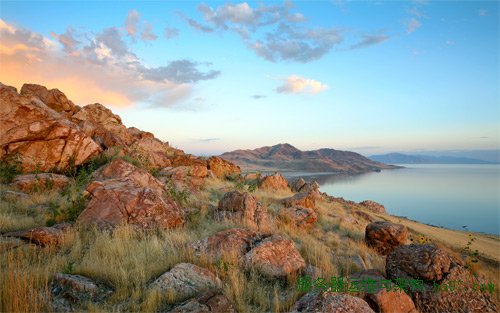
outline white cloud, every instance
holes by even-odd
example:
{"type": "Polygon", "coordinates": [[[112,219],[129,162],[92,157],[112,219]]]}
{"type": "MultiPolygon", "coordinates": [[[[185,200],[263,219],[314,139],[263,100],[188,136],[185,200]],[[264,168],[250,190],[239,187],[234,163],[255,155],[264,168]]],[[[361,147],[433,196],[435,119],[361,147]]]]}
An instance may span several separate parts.
{"type": "Polygon", "coordinates": [[[410,34],[414,32],[419,28],[421,27],[421,23],[418,19],[414,18],[411,18],[407,25],[407,33],[410,34]]]}
{"type": "Polygon", "coordinates": [[[316,94],[320,92],[324,91],[329,88],[327,85],[319,81],[314,80],[305,78],[296,75],[292,75],[284,79],[284,84],[275,89],[279,93],[291,93],[296,94],[300,93],[307,94],[316,94]]]}

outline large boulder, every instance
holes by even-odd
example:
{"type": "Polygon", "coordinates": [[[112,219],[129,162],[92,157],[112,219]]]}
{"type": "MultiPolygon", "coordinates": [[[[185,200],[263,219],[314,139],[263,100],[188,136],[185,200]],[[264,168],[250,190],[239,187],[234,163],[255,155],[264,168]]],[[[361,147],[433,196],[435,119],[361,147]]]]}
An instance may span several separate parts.
{"type": "Polygon", "coordinates": [[[306,227],[310,226],[317,221],[317,214],[313,209],[304,207],[296,206],[286,208],[282,208],[279,212],[279,216],[285,221],[294,225],[298,227],[306,227]]]}
{"type": "Polygon", "coordinates": [[[237,258],[238,260],[242,260],[245,255],[252,247],[254,243],[262,238],[262,235],[254,231],[240,228],[234,228],[219,232],[204,239],[195,242],[191,245],[196,255],[205,255],[215,259],[219,259],[224,256],[233,257],[237,258]]]}
{"type": "Polygon", "coordinates": [[[368,246],[374,248],[379,254],[383,255],[387,255],[397,247],[405,244],[407,240],[408,232],[407,228],[403,225],[399,224],[396,224],[384,221],[377,221],[367,225],[365,231],[365,240],[368,246]]]}
{"type": "Polygon", "coordinates": [[[214,175],[219,178],[223,179],[237,175],[241,175],[241,171],[240,167],[226,160],[215,156],[211,156],[207,161],[207,165],[209,170],[211,170],[214,175]]]}
{"type": "Polygon", "coordinates": [[[42,191],[47,190],[56,189],[60,190],[64,188],[70,183],[70,179],[65,175],[49,173],[40,173],[38,174],[32,174],[20,175],[16,176],[11,185],[12,186],[20,190],[25,192],[42,191]]]}
{"type": "Polygon", "coordinates": [[[221,290],[211,290],[200,295],[196,297],[186,301],[177,306],[171,310],[167,311],[167,313],[235,313],[237,312],[232,304],[228,298],[223,294],[221,290]]]}
{"type": "Polygon", "coordinates": [[[23,171],[48,171],[56,168],[60,170],[64,169],[70,165],[79,165],[86,162],[101,152],[100,148],[90,137],[86,135],[73,123],[49,107],[37,97],[20,95],[11,87],[0,84],[0,159],[15,161],[19,162],[23,171]]]}
{"type": "Polygon", "coordinates": [[[116,159],[97,172],[95,176],[98,180],[94,181],[87,187],[86,191],[91,198],[85,209],[78,218],[78,223],[91,224],[96,224],[100,226],[114,226],[125,223],[142,228],[152,228],[157,227],[166,229],[182,225],[184,221],[183,212],[177,203],[166,195],[161,182],[156,179],[144,170],[136,167],[120,159],[116,159]]]}
{"type": "Polygon", "coordinates": [[[486,283],[481,279],[474,276],[463,266],[462,262],[434,244],[413,244],[402,246],[397,248],[387,256],[386,267],[386,272],[389,278],[396,282],[402,283],[420,312],[497,312],[497,307],[487,292],[479,290],[479,286],[486,283]],[[420,288],[414,288],[407,282],[412,280],[418,280],[422,282],[420,288]]]}
{"type": "Polygon", "coordinates": [[[260,274],[269,279],[285,278],[290,276],[295,275],[304,270],[305,266],[305,262],[297,249],[296,249],[294,241],[285,238],[279,235],[273,235],[257,243],[245,256],[245,265],[248,270],[254,269],[258,271],[260,274]]]}
{"type": "Polygon", "coordinates": [[[358,204],[362,206],[366,209],[376,213],[386,213],[386,210],[384,206],[374,201],[368,200],[366,200],[361,202],[358,204]]]}
{"type": "Polygon", "coordinates": [[[281,201],[285,207],[288,207],[299,206],[312,209],[316,209],[316,200],[318,196],[317,193],[313,192],[301,192],[289,197],[281,200],[281,201]]]}
{"type": "Polygon", "coordinates": [[[104,284],[98,283],[86,277],[79,275],[75,275],[56,273],[50,285],[51,292],[52,296],[51,300],[52,310],[55,312],[81,312],[82,308],[81,305],[91,302],[98,303],[103,301],[111,295],[112,289],[104,284]]]}
{"type": "Polygon", "coordinates": [[[374,311],[384,313],[418,313],[412,299],[404,292],[400,291],[396,291],[395,284],[389,282],[378,270],[370,269],[351,275],[349,279],[360,282],[360,283],[364,290],[357,295],[364,299],[374,311]]]}
{"type": "Polygon", "coordinates": [[[291,308],[290,313],[296,313],[300,312],[307,313],[311,312],[320,313],[340,312],[347,313],[375,313],[363,299],[342,293],[330,292],[318,292],[320,293],[310,292],[301,297],[291,308]]]}
{"type": "Polygon", "coordinates": [[[154,289],[162,293],[173,294],[178,299],[184,299],[198,295],[199,293],[209,291],[221,287],[223,282],[213,273],[207,269],[188,263],[179,263],[167,272],[163,274],[154,281],[151,286],[154,289]]]}
{"type": "Polygon", "coordinates": [[[291,185],[291,190],[294,192],[304,192],[319,191],[320,186],[319,185],[316,181],[307,182],[302,178],[297,178],[291,185]]]}
{"type": "Polygon", "coordinates": [[[262,178],[259,184],[259,189],[274,191],[281,190],[287,190],[289,191],[290,189],[288,185],[288,181],[279,173],[274,173],[276,174],[266,176],[262,178]]]}
{"type": "Polygon", "coordinates": [[[270,222],[270,217],[267,208],[258,202],[256,198],[247,192],[232,191],[225,194],[219,202],[217,210],[215,212],[215,220],[230,219],[235,219],[253,226],[267,226],[270,222]]]}
{"type": "Polygon", "coordinates": [[[88,136],[90,136],[104,148],[108,148],[116,146],[120,146],[127,147],[135,140],[128,130],[122,123],[121,118],[103,105],[98,103],[94,103],[85,106],[72,116],[72,120],[76,123],[78,123],[88,136]]]}
{"type": "Polygon", "coordinates": [[[45,87],[40,85],[32,84],[24,84],[21,89],[20,94],[26,96],[35,96],[49,107],[57,112],[61,112],[66,114],[70,116],[77,112],[80,109],[73,102],[68,99],[64,93],[57,89],[53,89],[49,90],[45,87]]]}
{"type": "Polygon", "coordinates": [[[155,138],[143,138],[136,141],[129,147],[130,155],[140,160],[145,164],[152,168],[160,168],[167,167],[172,165],[170,158],[172,153],[170,150],[171,148],[166,144],[155,138]]]}

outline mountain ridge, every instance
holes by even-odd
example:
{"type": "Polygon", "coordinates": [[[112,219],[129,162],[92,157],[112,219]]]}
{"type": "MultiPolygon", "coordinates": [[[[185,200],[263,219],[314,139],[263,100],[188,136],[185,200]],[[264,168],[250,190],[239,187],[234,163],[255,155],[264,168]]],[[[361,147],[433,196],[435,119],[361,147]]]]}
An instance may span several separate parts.
{"type": "Polygon", "coordinates": [[[416,155],[407,154],[399,153],[387,153],[389,154],[373,155],[369,156],[370,159],[379,162],[387,163],[391,164],[395,163],[402,164],[499,164],[493,162],[472,158],[463,157],[445,156],[416,155]]]}

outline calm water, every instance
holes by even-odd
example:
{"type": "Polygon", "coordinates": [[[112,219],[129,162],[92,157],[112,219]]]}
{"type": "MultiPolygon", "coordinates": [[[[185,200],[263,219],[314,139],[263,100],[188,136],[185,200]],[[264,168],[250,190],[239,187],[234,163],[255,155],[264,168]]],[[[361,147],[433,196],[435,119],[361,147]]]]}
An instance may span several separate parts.
{"type": "Polygon", "coordinates": [[[384,205],[391,215],[405,216],[411,219],[430,224],[455,229],[461,229],[464,224],[472,231],[499,234],[500,214],[500,165],[443,165],[439,164],[413,165],[404,165],[406,169],[388,170],[377,173],[369,173],[356,176],[342,176],[327,174],[288,173],[287,177],[294,176],[302,176],[307,180],[314,178],[321,186],[321,190],[331,195],[358,202],[369,199],[376,201],[384,205]]]}

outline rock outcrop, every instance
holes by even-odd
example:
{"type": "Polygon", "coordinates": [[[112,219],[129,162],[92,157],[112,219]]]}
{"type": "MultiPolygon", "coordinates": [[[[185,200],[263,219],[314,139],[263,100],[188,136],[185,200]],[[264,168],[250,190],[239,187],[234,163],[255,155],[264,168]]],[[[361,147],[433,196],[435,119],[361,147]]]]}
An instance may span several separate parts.
{"type": "Polygon", "coordinates": [[[4,234],[3,236],[8,237],[12,237],[19,238],[38,245],[42,246],[46,246],[57,245],[61,243],[64,234],[63,231],[55,227],[43,227],[43,226],[27,230],[12,232],[4,234]]]}
{"type": "Polygon", "coordinates": [[[207,161],[207,165],[209,170],[217,177],[223,179],[234,176],[240,175],[241,171],[240,167],[226,160],[215,156],[211,156],[207,161]]]}
{"type": "Polygon", "coordinates": [[[253,246],[254,242],[261,239],[262,235],[254,231],[240,228],[235,228],[222,231],[217,233],[204,239],[195,242],[191,245],[196,255],[206,255],[217,260],[224,256],[230,257],[235,257],[236,259],[241,261],[245,255],[253,246]]]}
{"type": "Polygon", "coordinates": [[[320,186],[319,185],[316,181],[307,182],[302,178],[297,178],[291,185],[291,190],[294,192],[304,192],[319,191],[320,186]]]}
{"type": "Polygon", "coordinates": [[[20,175],[16,176],[11,185],[12,186],[24,192],[31,192],[49,190],[56,189],[60,190],[66,187],[70,183],[70,179],[64,175],[48,173],[42,173],[38,174],[32,174],[20,175]]]}
{"type": "Polygon", "coordinates": [[[293,305],[290,311],[292,313],[306,313],[310,312],[321,313],[339,312],[352,313],[375,313],[363,299],[342,293],[330,292],[324,292],[316,293],[312,292],[304,295],[293,305]]]}
{"type": "Polygon", "coordinates": [[[350,279],[361,282],[360,285],[365,287],[364,291],[358,294],[358,296],[364,299],[374,311],[382,313],[418,313],[412,299],[404,292],[398,291],[394,283],[388,283],[386,279],[379,271],[372,269],[351,275],[350,279]],[[371,291],[367,289],[373,287],[371,291]]]}
{"type": "Polygon", "coordinates": [[[402,246],[397,248],[387,256],[386,267],[386,274],[394,281],[403,281],[404,287],[413,300],[418,310],[424,312],[497,312],[497,307],[487,292],[479,289],[481,284],[487,285],[481,280],[473,275],[463,266],[459,260],[434,244],[413,244],[402,246]],[[410,279],[423,281],[420,288],[415,288],[407,283],[410,279]]]}
{"type": "Polygon", "coordinates": [[[268,210],[252,195],[246,192],[234,191],[225,194],[221,200],[219,201],[218,208],[215,212],[215,219],[219,220],[226,219],[236,219],[254,226],[260,226],[269,225],[270,221],[268,210]]]}
{"type": "Polygon", "coordinates": [[[38,170],[45,171],[56,169],[62,170],[71,165],[79,165],[87,161],[101,152],[100,148],[90,137],[86,135],[73,123],[49,107],[37,97],[19,95],[14,88],[0,84],[0,159],[20,162],[21,169],[25,172],[38,170]]]}
{"type": "Polygon", "coordinates": [[[119,224],[126,223],[143,228],[150,228],[157,227],[166,229],[182,225],[184,221],[182,210],[177,203],[166,195],[162,183],[153,177],[148,172],[120,159],[116,159],[95,173],[96,180],[87,187],[86,192],[92,197],[85,209],[78,218],[78,222],[96,224],[100,226],[115,226],[119,224]]]}
{"type": "Polygon", "coordinates": [[[313,192],[301,192],[289,197],[281,200],[285,207],[288,207],[299,206],[312,209],[316,209],[316,203],[317,193],[313,192]]]}
{"type": "Polygon", "coordinates": [[[259,189],[267,190],[272,191],[283,190],[287,190],[289,191],[290,189],[288,185],[288,181],[279,173],[274,173],[276,174],[266,176],[262,178],[259,184],[259,189]]]}
{"type": "Polygon", "coordinates": [[[112,293],[112,289],[103,284],[97,283],[86,277],[79,275],[75,275],[56,273],[50,285],[52,296],[52,310],[55,312],[81,312],[82,308],[80,305],[90,302],[98,303],[104,301],[112,293]]]}
{"type": "Polygon", "coordinates": [[[166,313],[231,313],[235,313],[237,312],[232,304],[228,298],[219,290],[213,290],[204,293],[197,297],[186,301],[177,306],[171,310],[166,313]]]}
{"type": "Polygon", "coordinates": [[[376,213],[386,213],[386,210],[384,206],[374,201],[368,200],[366,200],[361,202],[358,204],[362,206],[366,209],[376,213]]]}
{"type": "Polygon", "coordinates": [[[246,254],[245,259],[247,269],[256,269],[260,274],[269,279],[274,279],[285,278],[297,274],[305,268],[305,262],[299,252],[295,247],[295,243],[293,241],[278,235],[273,235],[256,244],[256,246],[246,254]]]}
{"type": "Polygon", "coordinates": [[[313,209],[304,207],[296,206],[286,208],[282,208],[279,212],[279,216],[285,221],[293,224],[298,227],[306,227],[310,226],[317,221],[317,214],[313,209]]]}
{"type": "Polygon", "coordinates": [[[163,274],[152,283],[151,287],[163,293],[172,294],[178,299],[184,299],[198,295],[199,293],[209,291],[221,287],[222,283],[216,275],[207,269],[188,263],[180,263],[176,265],[169,271],[163,274]]]}
{"type": "Polygon", "coordinates": [[[45,87],[40,85],[32,84],[24,84],[21,89],[20,94],[24,96],[35,96],[49,107],[57,112],[65,113],[66,115],[70,116],[77,112],[80,108],[76,106],[73,102],[68,99],[64,93],[57,89],[53,89],[49,90],[45,87]]]}
{"type": "Polygon", "coordinates": [[[408,230],[404,225],[398,224],[382,221],[377,221],[367,225],[365,232],[365,240],[367,245],[375,249],[379,254],[383,255],[387,255],[397,247],[402,245],[406,243],[408,234],[408,230]]]}

